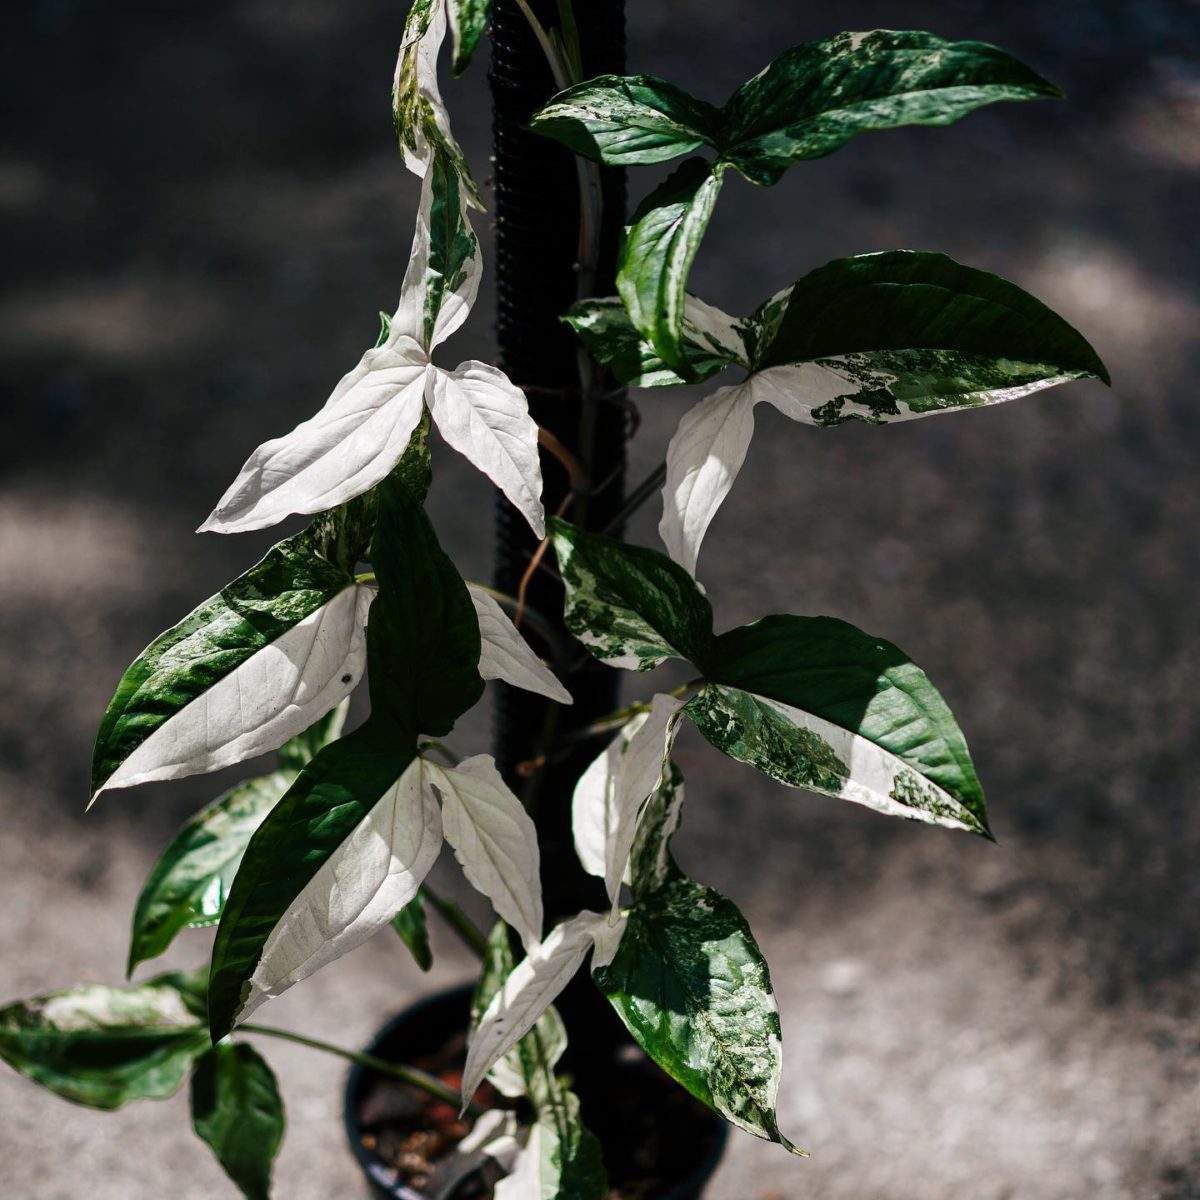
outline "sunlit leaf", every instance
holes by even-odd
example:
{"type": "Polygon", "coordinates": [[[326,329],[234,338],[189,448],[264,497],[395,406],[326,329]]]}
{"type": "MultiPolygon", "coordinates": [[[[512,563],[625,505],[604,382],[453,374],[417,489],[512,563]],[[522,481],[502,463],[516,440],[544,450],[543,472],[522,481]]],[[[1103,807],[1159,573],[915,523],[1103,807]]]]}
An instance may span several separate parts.
{"type": "Polygon", "coordinates": [[[550,522],[550,530],[566,592],[565,617],[567,628],[602,662],[629,670],[649,670],[671,656],[699,663],[706,654],[712,638],[712,608],[687,572],[660,553],[582,531],[557,517],[550,522]]]}
{"type": "Polygon", "coordinates": [[[232,881],[250,838],[314,753],[339,735],[348,709],[348,699],[312,728],[279,748],[280,766],[274,773],[238,784],[190,819],[163,852],[139,895],[134,915],[128,969],[130,974],[137,964],[162,953],[181,929],[215,924],[219,919],[232,881]]]}
{"type": "Polygon", "coordinates": [[[259,563],[150,644],[125,673],[100,725],[93,761],[93,799],[104,790],[217,770],[274,749],[303,731],[341,702],[357,684],[367,663],[364,627],[373,592],[317,553],[311,535],[303,533],[278,544],[259,563]]]}
{"type": "Polygon", "coordinates": [[[711,164],[697,158],[687,160],[637,207],[628,225],[617,280],[617,288],[635,328],[651,345],[666,367],[687,380],[691,378],[691,365],[683,344],[682,326],[685,307],[685,289],[690,269],[714,208],[723,178],[723,164],[711,164]]]}

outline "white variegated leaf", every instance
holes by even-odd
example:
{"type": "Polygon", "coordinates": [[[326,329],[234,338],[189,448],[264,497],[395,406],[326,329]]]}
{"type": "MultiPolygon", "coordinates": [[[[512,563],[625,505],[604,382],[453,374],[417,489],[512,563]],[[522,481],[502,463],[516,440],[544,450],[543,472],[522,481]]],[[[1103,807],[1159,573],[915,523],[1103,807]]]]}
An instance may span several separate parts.
{"type": "Polygon", "coordinates": [[[739,320],[689,293],[685,295],[682,323],[685,342],[708,349],[721,357],[732,360],[744,366],[749,366],[747,349],[739,320]]]}
{"type": "Polygon", "coordinates": [[[393,338],[398,333],[411,335],[429,352],[462,326],[476,299],[482,273],[482,261],[478,241],[471,227],[468,210],[469,200],[461,175],[444,157],[435,157],[424,178],[412,250],[402,286],[398,308],[390,323],[393,338]]]}
{"type": "Polygon", "coordinates": [[[352,692],[361,678],[366,664],[365,624],[374,589],[352,584],[254,654],[164,721],[129,754],[94,793],[91,803],[104,791],[218,770],[275,749],[308,728],[352,692]]]}
{"type": "Polygon", "coordinates": [[[670,556],[694,576],[701,542],[711,522],[729,492],[745,459],[754,430],[754,398],[749,383],[720,389],[685,413],[668,447],[666,480],[663,491],[663,514],[658,530],[670,556]]]}
{"type": "Polygon", "coordinates": [[[628,880],[629,861],[641,814],[649,797],[661,784],[668,763],[683,701],[660,693],[653,698],[650,711],[633,718],[582,775],[573,793],[573,829],[577,854],[586,871],[604,878],[615,918],[618,909],[621,883],[628,880]]]}
{"type": "Polygon", "coordinates": [[[416,896],[419,887],[438,856],[442,841],[441,817],[428,781],[428,765],[417,757],[318,870],[292,902],[267,939],[250,981],[247,997],[238,1014],[238,1021],[247,1018],[259,1005],[366,941],[416,896]]]}
{"type": "Polygon", "coordinates": [[[561,704],[572,704],[572,696],[524,639],[498,603],[484,588],[474,584],[467,584],[479,620],[481,643],[479,673],[486,680],[498,679],[513,686],[543,695],[561,704]]]}
{"type": "Polygon", "coordinates": [[[200,530],[224,533],[242,532],[269,527],[293,514],[309,514],[325,511],[358,496],[380,482],[398,464],[423,414],[428,361],[417,341],[396,331],[383,346],[367,351],[356,368],[344,376],[320,412],[285,436],[267,442],[256,449],[200,530]]]}
{"type": "Polygon", "coordinates": [[[457,1149],[460,1154],[469,1155],[481,1152],[491,1158],[507,1171],[512,1171],[522,1151],[517,1114],[511,1110],[489,1109],[479,1116],[472,1130],[459,1144],[457,1149]]]}
{"type": "Polygon", "coordinates": [[[429,401],[432,416],[446,442],[462,454],[494,483],[526,519],[539,539],[545,535],[545,517],[541,501],[542,481],[538,451],[538,430],[529,413],[526,398],[499,370],[480,362],[466,361],[452,373],[439,370],[432,379],[429,401]]]}
{"type": "Polygon", "coordinates": [[[886,747],[807,711],[733,687],[710,684],[688,703],[687,712],[704,736],[727,755],[755,767],[783,784],[822,793],[868,807],[882,813],[972,832],[981,832],[981,820],[959,799],[886,747]]]}
{"type": "Polygon", "coordinates": [[[463,1099],[469,1101],[494,1064],[523,1038],[578,971],[590,949],[603,947],[604,965],[611,961],[624,923],[611,928],[606,914],[584,912],[558,926],[517,965],[496,993],[477,1025],[469,1045],[463,1080],[463,1099]]]}
{"type": "Polygon", "coordinates": [[[482,208],[462,152],[451,132],[447,110],[440,93],[437,70],[438,57],[447,29],[446,0],[413,0],[398,55],[393,80],[393,115],[404,163],[410,171],[423,179],[427,176],[433,156],[440,149],[450,154],[468,186],[472,205],[482,208]]]}
{"type": "Polygon", "coordinates": [[[444,834],[470,883],[490,900],[497,914],[517,931],[527,949],[540,940],[543,920],[539,851],[534,824],[518,799],[504,783],[490,755],[477,755],[452,768],[426,763],[427,777],[442,797],[444,834]]]}

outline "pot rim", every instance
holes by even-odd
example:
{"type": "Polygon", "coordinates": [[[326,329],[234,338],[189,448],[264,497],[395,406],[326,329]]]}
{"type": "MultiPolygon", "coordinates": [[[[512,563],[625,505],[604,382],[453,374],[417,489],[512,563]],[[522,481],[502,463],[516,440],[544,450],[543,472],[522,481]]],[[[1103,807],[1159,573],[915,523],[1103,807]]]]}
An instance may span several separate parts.
{"type": "MultiPolygon", "coordinates": [[[[361,1139],[362,1128],[358,1114],[364,1083],[373,1070],[360,1063],[353,1063],[348,1073],[343,1095],[343,1126],[353,1154],[367,1179],[394,1200],[430,1200],[427,1196],[393,1180],[392,1172],[379,1157],[363,1146],[361,1139]]],[[[398,1012],[379,1028],[365,1049],[367,1053],[378,1054],[380,1048],[388,1042],[398,1029],[419,1019],[422,1014],[462,998],[469,1001],[474,989],[473,984],[465,983],[426,994],[398,1012]]],[[[729,1126],[714,1112],[711,1117],[715,1134],[708,1152],[685,1177],[676,1181],[670,1191],[659,1200],[677,1200],[698,1195],[717,1169],[727,1145],[729,1126]]]]}

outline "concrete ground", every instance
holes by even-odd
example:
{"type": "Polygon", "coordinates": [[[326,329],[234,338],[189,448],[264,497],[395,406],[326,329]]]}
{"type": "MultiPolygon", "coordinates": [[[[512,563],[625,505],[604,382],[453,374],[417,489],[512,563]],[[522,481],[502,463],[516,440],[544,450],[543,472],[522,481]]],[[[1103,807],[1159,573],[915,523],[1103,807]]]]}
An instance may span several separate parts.
{"type": "MultiPolygon", "coordinates": [[[[1114,389],[1083,383],[981,413],[890,428],[800,429],[767,412],[744,475],[708,539],[701,570],[724,626],[774,610],[834,614],[901,643],[941,686],[969,736],[989,796],[999,847],[777,788],[685,736],[679,750],[691,797],[678,852],[686,868],[742,904],[772,964],[786,1031],[780,1122],[813,1156],[799,1163],[773,1147],[735,1136],[711,1200],[1193,1200],[1200,1195],[1200,1022],[1197,1017],[1200,814],[1190,768],[1200,711],[1196,696],[1198,268],[1194,231],[1200,180],[1200,10],[1186,0],[1022,5],[846,2],[835,9],[755,1],[659,0],[631,7],[630,69],[660,72],[716,101],[788,43],[846,28],[917,27],[1000,42],[1067,87],[1067,102],[991,108],[954,127],[868,137],[764,191],[731,181],[693,279],[703,296],[738,312],[830,257],[897,246],[938,249],[1016,279],[1085,330],[1113,370],[1114,389]]],[[[0,308],[4,434],[0,444],[0,999],[122,974],[129,912],[144,876],[171,830],[228,780],[201,779],[110,796],[84,817],[90,740],[118,674],[148,639],[253,561],[274,538],[191,536],[250,448],[310,414],[371,338],[402,274],[417,191],[390,145],[386,92],[404,5],[306,0],[104,5],[77,0],[26,0],[5,43],[0,188],[7,242],[0,308]]],[[[198,1200],[232,1193],[192,1134],[183,1097],[110,1115],[69,1107],[8,1072],[0,1073],[0,1194],[13,1200],[198,1200]]],[[[431,981],[384,937],[322,972],[265,1011],[263,1018],[352,1046],[429,984],[459,980],[469,964],[442,936],[431,981]]],[[[285,1200],[362,1196],[339,1126],[341,1065],[300,1049],[264,1045],[281,1076],[291,1122],[275,1190],[285,1200]]],[[[487,489],[444,453],[432,504],[440,531],[470,576],[487,576],[491,510],[487,489]]],[[[481,68],[446,92],[472,160],[486,171],[488,102],[481,68]]],[[[646,393],[636,465],[656,462],[689,396],[646,393]]],[[[488,355],[490,297],[454,353],[488,355]]],[[[463,748],[485,749],[488,716],[477,713],[459,733],[463,748]]],[[[201,962],[205,936],[192,936],[164,962],[201,962]]],[[[635,531],[652,542],[654,512],[635,531]]],[[[638,198],[654,173],[630,179],[638,198]]]]}

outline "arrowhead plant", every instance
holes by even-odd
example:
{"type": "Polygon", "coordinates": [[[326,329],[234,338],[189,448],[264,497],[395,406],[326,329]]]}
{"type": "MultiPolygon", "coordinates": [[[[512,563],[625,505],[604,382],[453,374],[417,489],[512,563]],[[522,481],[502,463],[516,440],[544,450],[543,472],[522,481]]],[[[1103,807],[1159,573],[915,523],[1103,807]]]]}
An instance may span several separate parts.
{"type": "MultiPolygon", "coordinates": [[[[850,420],[876,425],[976,409],[1107,371],[1081,333],[1016,284],[924,249],[782,265],[789,282],[747,316],[730,316],[687,290],[688,276],[730,171],[762,187],[872,131],[955,122],[987,103],[1057,97],[1055,86],[997,47],[910,31],[847,32],[787,49],[719,106],[652,75],[586,77],[569,0],[548,29],[521,3],[562,87],[532,117],[530,129],[608,168],[684,160],[632,210],[611,296],[581,295],[562,317],[577,334],[586,368],[642,390],[688,384],[739,371],[688,410],[635,504],[662,487],[661,548],[632,545],[589,522],[586,504],[544,512],[541,448],[555,454],[555,439],[536,425],[519,381],[484,361],[442,366],[434,352],[472,314],[483,267],[473,215],[485,202],[451,127],[439,86],[438,57],[449,29],[454,75],[466,70],[489,19],[490,0],[412,0],[393,81],[392,113],[404,165],[422,180],[411,257],[381,336],[305,420],[254,450],[200,529],[224,534],[268,528],[297,513],[310,521],[151,643],[125,672],[99,724],[90,798],[148,782],[216,771],[276,750],[275,769],[246,779],[196,813],[167,847],[136,903],[128,962],[130,974],[190,928],[216,926],[209,968],[112,987],[92,984],[0,1008],[0,1055],[21,1073],[71,1101],[102,1109],[170,1095],[190,1079],[194,1128],[245,1197],[266,1198],[285,1115],[273,1072],[246,1036],[286,1032],[246,1022],[272,999],[391,925],[421,971],[431,962],[427,914],[443,914],[482,956],[461,1095],[399,1063],[397,1075],[467,1109],[484,1080],[520,1106],[478,1116],[472,1143],[507,1167],[497,1200],[605,1200],[604,1148],[580,1117],[588,1083],[561,1068],[574,1031],[554,1003],[575,975],[589,977],[638,1045],[679,1085],[737,1127],[801,1155],[775,1115],[784,1043],[767,960],[737,904],[685,873],[669,849],[684,812],[684,781],[672,754],[677,731],[690,721],[710,748],[780,783],[779,805],[806,791],[906,819],[990,837],[984,794],[964,735],[937,687],[904,651],[839,619],[787,611],[727,629],[696,574],[703,537],[746,460],[758,404],[768,403],[814,436],[850,420]],[[599,883],[568,912],[545,910],[542,875],[562,866],[541,853],[527,785],[559,751],[553,719],[528,773],[507,779],[486,752],[458,760],[441,743],[494,680],[568,706],[575,672],[628,671],[633,703],[584,730],[595,742],[572,793],[541,799],[570,809],[578,865],[599,883]],[[529,568],[561,579],[562,610],[540,612],[461,576],[425,510],[434,433],[487,476],[543,543],[529,568]],[[497,918],[486,937],[427,883],[445,844],[497,918]],[[670,692],[638,687],[638,675],[669,660],[686,663],[693,681],[670,692]],[[350,694],[365,690],[370,714],[348,729],[350,694]]],[[[573,498],[585,497],[595,464],[582,462],[573,498]]]]}

